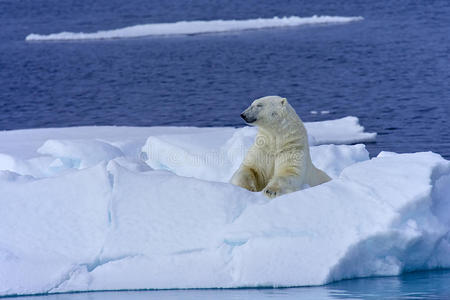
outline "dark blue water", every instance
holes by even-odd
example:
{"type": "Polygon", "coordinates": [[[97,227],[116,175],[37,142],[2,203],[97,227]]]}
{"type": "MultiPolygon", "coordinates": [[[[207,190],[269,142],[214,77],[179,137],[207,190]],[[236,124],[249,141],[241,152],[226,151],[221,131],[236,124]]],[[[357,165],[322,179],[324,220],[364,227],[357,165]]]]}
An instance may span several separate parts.
{"type": "Polygon", "coordinates": [[[450,158],[450,18],[450,1],[381,1],[363,0],[342,2],[333,0],[307,1],[186,1],[105,0],[87,1],[65,0],[0,0],[0,129],[8,129],[86,125],[136,125],[243,126],[238,114],[256,97],[275,94],[287,97],[305,122],[354,115],[359,117],[366,128],[379,133],[377,144],[367,145],[373,156],[381,150],[408,152],[432,150],[450,158]],[[186,20],[242,19],[291,15],[308,16],[314,15],[363,16],[365,21],[342,25],[300,27],[218,34],[75,42],[24,42],[25,37],[31,33],[47,34],[62,31],[87,32],[120,28],[128,25],[186,20]],[[330,115],[309,114],[313,111],[328,110],[330,115]]]}
{"type": "Polygon", "coordinates": [[[112,300],[121,299],[132,300],[175,299],[195,300],[210,299],[220,300],[225,299],[243,299],[247,300],[262,299],[281,299],[286,300],[293,299],[314,300],[359,299],[436,299],[441,300],[450,299],[450,271],[435,271],[433,272],[425,272],[411,273],[396,277],[390,277],[370,278],[341,281],[324,286],[280,289],[264,289],[192,290],[145,291],[102,292],[49,295],[17,298],[21,300],[80,300],[84,299],[97,300],[112,300]]]}

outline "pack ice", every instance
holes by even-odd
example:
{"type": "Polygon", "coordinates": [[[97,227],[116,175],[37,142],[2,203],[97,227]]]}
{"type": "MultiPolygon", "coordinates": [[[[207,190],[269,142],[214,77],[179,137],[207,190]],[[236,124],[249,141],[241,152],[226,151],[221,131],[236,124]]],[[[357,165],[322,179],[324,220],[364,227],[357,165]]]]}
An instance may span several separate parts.
{"type": "Polygon", "coordinates": [[[379,275],[394,275],[409,271],[450,267],[450,162],[433,153],[398,154],[383,152],[371,160],[362,142],[374,141],[375,133],[366,133],[354,116],[341,119],[307,124],[313,162],[334,178],[328,183],[269,200],[259,193],[253,193],[226,183],[238,167],[255,136],[254,128],[130,127],[85,127],[7,131],[0,133],[0,296],[77,291],[135,289],[263,287],[280,287],[324,284],[339,279],[379,275]]]}

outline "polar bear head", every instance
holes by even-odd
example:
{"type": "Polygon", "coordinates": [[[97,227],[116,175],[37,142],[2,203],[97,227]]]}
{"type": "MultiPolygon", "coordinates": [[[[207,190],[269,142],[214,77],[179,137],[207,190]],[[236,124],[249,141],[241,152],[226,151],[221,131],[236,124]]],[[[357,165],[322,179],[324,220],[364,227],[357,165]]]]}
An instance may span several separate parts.
{"type": "Polygon", "coordinates": [[[255,125],[260,127],[269,129],[280,125],[292,114],[291,111],[293,111],[292,107],[288,104],[287,99],[277,96],[267,96],[255,100],[240,116],[250,125],[255,125]]]}

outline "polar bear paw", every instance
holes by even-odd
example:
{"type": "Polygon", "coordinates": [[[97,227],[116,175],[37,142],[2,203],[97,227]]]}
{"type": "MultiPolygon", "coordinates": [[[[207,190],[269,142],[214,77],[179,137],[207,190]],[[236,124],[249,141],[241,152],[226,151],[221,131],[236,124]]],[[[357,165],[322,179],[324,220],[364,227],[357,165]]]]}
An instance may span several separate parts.
{"type": "Polygon", "coordinates": [[[277,184],[269,184],[264,188],[263,193],[264,195],[270,198],[274,198],[280,195],[281,194],[281,190],[279,185],[277,184]]]}
{"type": "Polygon", "coordinates": [[[244,186],[242,186],[246,189],[252,192],[257,192],[257,189],[254,183],[253,182],[249,182],[244,186]]]}
{"type": "Polygon", "coordinates": [[[255,173],[250,170],[244,167],[244,168],[241,167],[233,176],[230,181],[233,184],[241,187],[253,192],[257,192],[258,190],[256,184],[256,179],[254,174],[255,173]]]}

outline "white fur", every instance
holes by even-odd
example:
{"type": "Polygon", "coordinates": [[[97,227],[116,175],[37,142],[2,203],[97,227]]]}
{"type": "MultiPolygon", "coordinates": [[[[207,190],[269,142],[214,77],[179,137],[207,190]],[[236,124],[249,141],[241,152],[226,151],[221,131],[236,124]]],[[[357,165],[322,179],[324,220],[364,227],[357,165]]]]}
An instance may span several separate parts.
{"type": "Polygon", "coordinates": [[[231,183],[255,192],[263,191],[265,195],[271,198],[302,189],[305,185],[314,186],[332,180],[326,173],[316,168],[311,161],[308,142],[307,133],[303,123],[287,100],[278,96],[268,96],[256,100],[241,115],[249,123],[258,127],[258,132],[254,144],[250,149],[240,167],[231,178],[231,183]]]}

